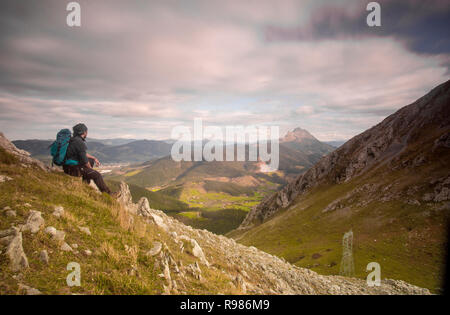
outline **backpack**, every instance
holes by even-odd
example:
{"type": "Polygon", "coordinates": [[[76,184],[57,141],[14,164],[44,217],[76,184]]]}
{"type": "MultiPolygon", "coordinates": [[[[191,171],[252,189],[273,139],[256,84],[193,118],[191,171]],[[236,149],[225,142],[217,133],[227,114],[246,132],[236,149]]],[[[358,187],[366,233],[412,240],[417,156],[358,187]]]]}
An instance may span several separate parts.
{"type": "Polygon", "coordinates": [[[66,157],[67,149],[69,145],[69,142],[71,138],[71,131],[68,129],[63,129],[58,132],[56,137],[56,141],[54,141],[50,147],[50,154],[51,154],[53,158],[52,160],[53,164],[60,166],[66,164],[66,157]]]}

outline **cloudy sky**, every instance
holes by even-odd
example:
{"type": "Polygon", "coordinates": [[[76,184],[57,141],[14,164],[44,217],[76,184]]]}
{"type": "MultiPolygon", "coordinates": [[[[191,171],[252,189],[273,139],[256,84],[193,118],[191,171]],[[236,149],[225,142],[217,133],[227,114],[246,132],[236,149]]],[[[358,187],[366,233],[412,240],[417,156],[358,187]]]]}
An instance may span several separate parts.
{"type": "Polygon", "coordinates": [[[374,125],[398,109],[412,102],[435,86],[449,79],[450,55],[450,2],[412,0],[378,1],[381,6],[381,27],[369,28],[366,23],[368,1],[219,0],[147,1],[139,0],[117,1],[107,0],[81,1],[81,28],[66,26],[66,6],[69,1],[36,1],[2,0],[0,4],[0,128],[10,139],[53,138],[59,129],[83,122],[89,126],[91,138],[134,138],[167,139],[175,125],[192,126],[194,117],[203,118],[204,124],[221,126],[259,124],[280,126],[280,134],[299,126],[308,130],[321,140],[347,139],[374,125]]]}

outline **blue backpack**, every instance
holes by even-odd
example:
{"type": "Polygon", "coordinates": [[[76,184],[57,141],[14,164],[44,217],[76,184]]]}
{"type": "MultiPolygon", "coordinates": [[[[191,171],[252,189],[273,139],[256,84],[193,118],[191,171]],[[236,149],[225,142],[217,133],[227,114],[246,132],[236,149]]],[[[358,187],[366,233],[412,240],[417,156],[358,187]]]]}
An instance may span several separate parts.
{"type": "Polygon", "coordinates": [[[68,145],[69,147],[69,142],[71,138],[71,131],[68,129],[61,129],[57,134],[56,141],[51,144],[50,149],[50,153],[53,158],[52,163],[59,166],[66,165],[77,165],[79,162],[72,160],[66,160],[66,156],[68,145]]]}

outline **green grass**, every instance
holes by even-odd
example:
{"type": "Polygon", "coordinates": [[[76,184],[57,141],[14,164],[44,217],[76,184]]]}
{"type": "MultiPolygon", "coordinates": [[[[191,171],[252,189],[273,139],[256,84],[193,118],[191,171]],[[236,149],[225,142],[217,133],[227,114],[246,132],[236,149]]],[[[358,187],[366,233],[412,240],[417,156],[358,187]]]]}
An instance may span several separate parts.
{"type": "Polygon", "coordinates": [[[257,188],[253,187],[249,187],[236,184],[235,183],[225,182],[214,181],[206,180],[203,186],[206,191],[209,192],[220,192],[228,194],[232,196],[240,196],[244,195],[249,196],[253,195],[257,188]]]}
{"type": "Polygon", "coordinates": [[[237,209],[225,209],[213,211],[199,209],[198,211],[192,212],[168,213],[173,216],[182,222],[195,228],[208,230],[216,234],[225,234],[230,231],[238,227],[245,217],[247,212],[237,209]]]}
{"type": "Polygon", "coordinates": [[[136,170],[129,172],[124,175],[126,177],[130,177],[138,174],[143,170],[139,169],[137,170],[136,170]]]}
{"type": "Polygon", "coordinates": [[[201,217],[201,213],[197,211],[187,211],[183,212],[180,212],[177,214],[186,217],[190,219],[202,219],[201,217]]]}

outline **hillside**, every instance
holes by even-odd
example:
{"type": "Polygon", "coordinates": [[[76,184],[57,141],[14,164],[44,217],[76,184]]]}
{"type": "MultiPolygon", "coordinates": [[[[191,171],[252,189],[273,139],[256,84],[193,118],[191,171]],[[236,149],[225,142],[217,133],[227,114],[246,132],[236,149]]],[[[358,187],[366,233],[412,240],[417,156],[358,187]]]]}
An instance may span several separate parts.
{"type": "Polygon", "coordinates": [[[429,288],[435,292],[440,292],[442,284],[446,229],[449,216],[450,176],[450,81],[447,81],[410,105],[404,107],[372,128],[353,138],[337,149],[320,160],[316,165],[278,192],[268,197],[249,213],[239,229],[228,234],[243,244],[251,245],[284,258],[297,266],[308,267],[325,274],[335,274],[339,273],[340,246],[343,234],[352,228],[355,236],[354,251],[356,276],[365,276],[365,266],[372,261],[380,262],[384,276],[404,279],[415,284],[429,288]]]}
{"type": "Polygon", "coordinates": [[[428,294],[428,290],[419,288],[398,280],[383,280],[380,287],[368,287],[363,280],[333,276],[322,276],[312,271],[294,266],[276,257],[252,247],[243,246],[228,238],[188,227],[160,211],[151,209],[146,198],[140,199],[137,205],[133,201],[128,187],[124,182],[120,187],[120,196],[117,201],[84,184],[77,178],[70,177],[60,172],[51,171],[29,157],[25,152],[18,150],[0,133],[0,217],[0,294],[428,294]],[[81,276],[80,286],[69,287],[66,283],[67,267],[71,261],[80,264],[81,276]]]}

